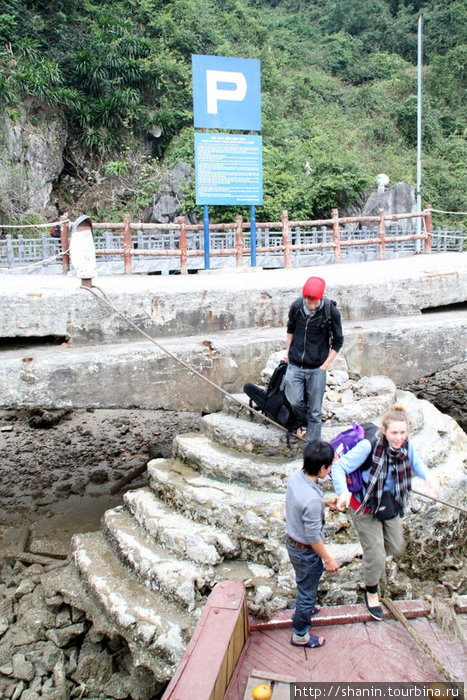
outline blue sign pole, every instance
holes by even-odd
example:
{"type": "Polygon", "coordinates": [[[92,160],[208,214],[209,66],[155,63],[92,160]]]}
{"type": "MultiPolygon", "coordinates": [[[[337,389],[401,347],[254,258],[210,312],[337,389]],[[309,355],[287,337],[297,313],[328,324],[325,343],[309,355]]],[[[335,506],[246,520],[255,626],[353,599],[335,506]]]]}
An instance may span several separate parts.
{"type": "Polygon", "coordinates": [[[209,217],[208,206],[204,204],[203,209],[203,213],[204,235],[204,266],[206,270],[210,270],[210,247],[209,224],[209,217]]]}
{"type": "Polygon", "coordinates": [[[251,267],[256,267],[256,226],[255,209],[254,205],[250,207],[250,236],[251,258],[251,267]]]}

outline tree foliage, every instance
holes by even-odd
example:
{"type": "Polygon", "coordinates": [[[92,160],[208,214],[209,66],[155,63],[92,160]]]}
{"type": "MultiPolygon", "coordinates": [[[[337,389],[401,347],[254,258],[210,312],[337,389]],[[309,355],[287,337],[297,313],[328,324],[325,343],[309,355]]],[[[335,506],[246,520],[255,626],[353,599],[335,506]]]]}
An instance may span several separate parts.
{"type": "MultiPolygon", "coordinates": [[[[425,197],[441,208],[467,210],[465,142],[467,123],[465,27],[467,23],[467,5],[461,0],[443,3],[432,0],[95,0],[0,0],[0,109],[14,109],[28,96],[59,107],[67,118],[74,136],[93,154],[109,154],[104,176],[125,176],[125,152],[154,132],[153,167],[142,164],[137,198],[129,189],[127,205],[149,206],[155,167],[183,160],[193,163],[191,53],[257,58],[261,61],[264,162],[264,205],[257,210],[258,219],[277,219],[280,209],[287,208],[295,219],[327,215],[333,206],[345,207],[371,186],[378,172],[388,172],[392,182],[415,179],[417,17],[421,11],[424,19],[424,79],[423,126],[425,197]]],[[[192,188],[186,194],[186,207],[196,210],[192,188]]],[[[229,209],[218,209],[218,218],[232,217],[229,209]]]]}

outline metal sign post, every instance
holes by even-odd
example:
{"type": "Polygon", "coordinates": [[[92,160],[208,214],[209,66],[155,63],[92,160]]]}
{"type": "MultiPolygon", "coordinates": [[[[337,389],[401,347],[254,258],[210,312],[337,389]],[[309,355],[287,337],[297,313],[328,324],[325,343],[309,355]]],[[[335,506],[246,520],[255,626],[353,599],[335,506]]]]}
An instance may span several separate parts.
{"type": "Polygon", "coordinates": [[[256,60],[215,56],[192,55],[194,127],[202,129],[203,133],[194,133],[196,204],[204,206],[204,251],[205,269],[209,269],[209,226],[208,205],[251,205],[251,266],[256,267],[256,224],[255,205],[262,205],[262,137],[251,132],[261,130],[260,62],[256,60]],[[248,131],[249,134],[228,134],[217,132],[205,133],[207,129],[248,131]]]}

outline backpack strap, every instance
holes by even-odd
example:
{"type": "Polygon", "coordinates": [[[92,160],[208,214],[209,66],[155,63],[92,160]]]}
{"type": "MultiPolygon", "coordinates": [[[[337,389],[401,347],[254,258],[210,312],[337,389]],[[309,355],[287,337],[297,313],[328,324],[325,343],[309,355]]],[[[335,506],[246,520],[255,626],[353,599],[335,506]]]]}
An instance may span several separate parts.
{"type": "Polygon", "coordinates": [[[365,438],[369,441],[371,446],[371,450],[369,454],[365,460],[360,467],[362,472],[366,470],[371,465],[373,457],[373,451],[376,444],[377,440],[378,427],[373,423],[364,423],[362,426],[365,432],[365,438]]]}
{"type": "Polygon", "coordinates": [[[332,339],[332,306],[337,306],[337,302],[334,300],[327,297],[323,297],[323,313],[325,321],[325,325],[327,328],[329,341],[329,345],[331,345],[332,339]]]}

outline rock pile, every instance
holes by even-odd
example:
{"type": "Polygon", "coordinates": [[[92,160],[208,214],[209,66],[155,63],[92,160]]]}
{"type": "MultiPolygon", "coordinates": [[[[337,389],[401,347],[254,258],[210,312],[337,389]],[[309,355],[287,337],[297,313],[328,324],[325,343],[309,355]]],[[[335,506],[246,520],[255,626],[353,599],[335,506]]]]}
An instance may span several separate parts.
{"type": "Polygon", "coordinates": [[[66,700],[70,698],[135,698],[142,700],[154,698],[160,687],[151,673],[143,667],[135,667],[126,642],[119,637],[109,638],[98,633],[83,611],[66,604],[62,596],[47,587],[47,566],[36,563],[28,566],[15,559],[13,554],[3,560],[0,581],[0,697],[15,700],[37,700],[42,697],[51,700],[66,700]]]}

